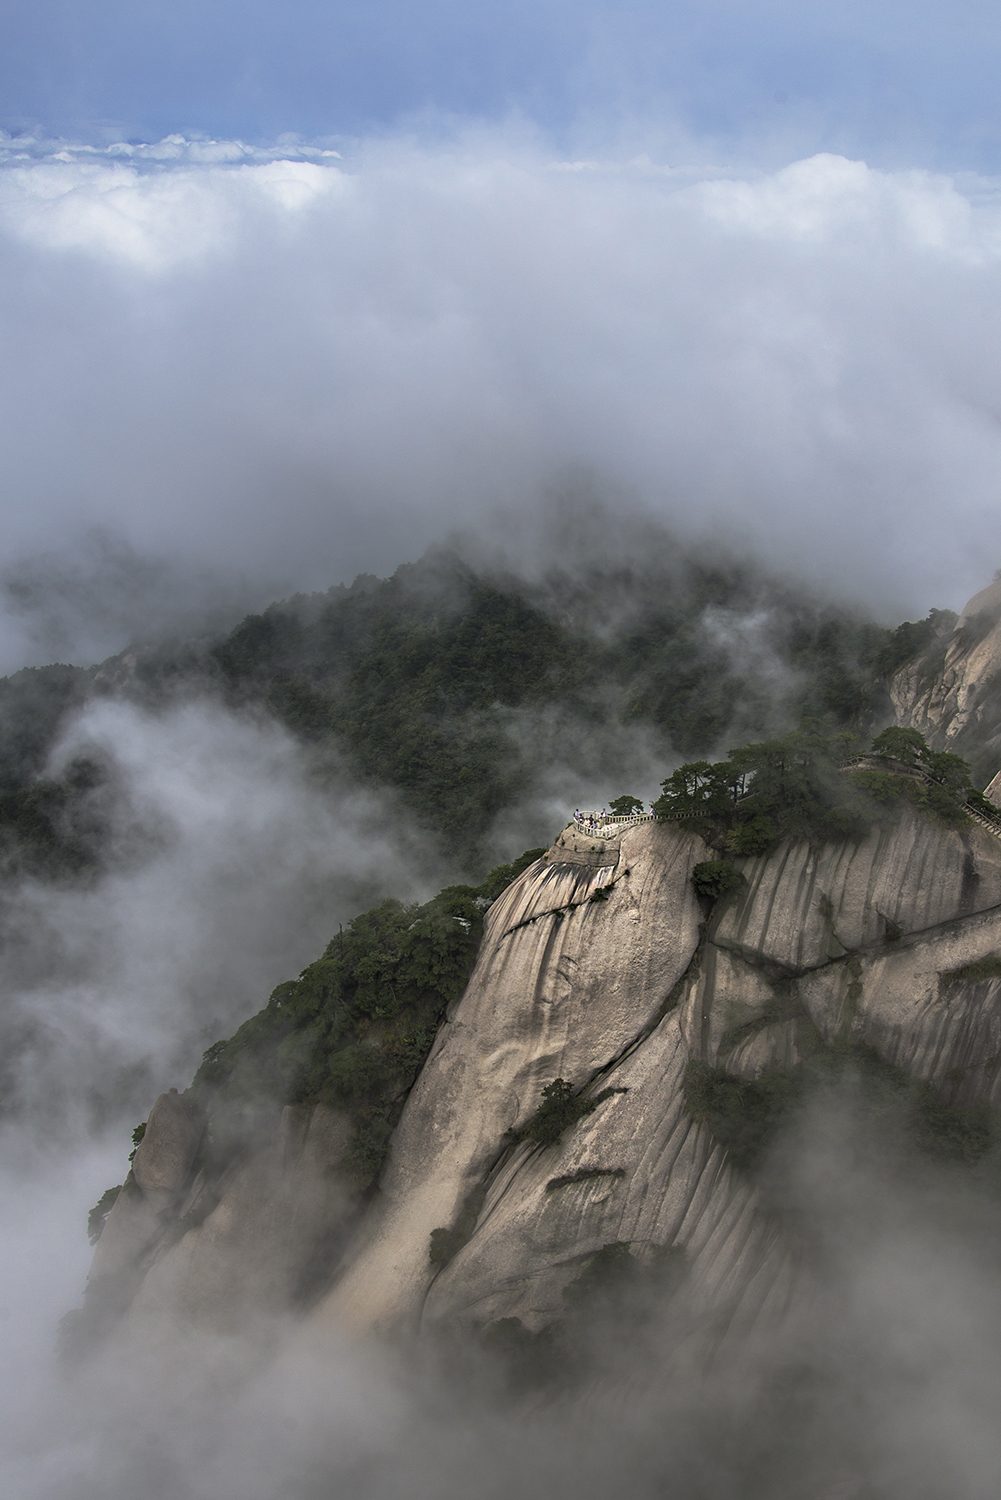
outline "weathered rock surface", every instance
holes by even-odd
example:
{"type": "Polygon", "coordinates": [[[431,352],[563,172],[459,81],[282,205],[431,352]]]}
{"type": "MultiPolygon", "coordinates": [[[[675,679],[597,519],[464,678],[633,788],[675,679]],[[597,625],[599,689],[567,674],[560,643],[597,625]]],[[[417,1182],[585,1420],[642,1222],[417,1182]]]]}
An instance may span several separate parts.
{"type": "Polygon", "coordinates": [[[404,1111],[378,1200],[367,1226],[366,1244],[329,1299],[329,1315],[370,1324],[418,1315],[432,1275],[428,1254],[430,1231],[450,1224],[504,1149],[504,1131],[522,1126],[538,1106],[541,1088],[558,1076],[584,1087],[601,1076],[657,1019],[696,951],[700,913],[690,879],[694,864],[708,853],[701,840],[646,823],[628,831],[601,869],[562,861],[559,844],[511,885],[490,909],[480,955],[466,992],[442,1030],[404,1111]]]}
{"type": "Polygon", "coordinates": [[[897,673],[889,687],[898,723],[919,729],[934,748],[950,750],[969,759],[981,785],[993,775],[1001,759],[1001,580],[971,598],[951,631],[947,624],[931,649],[897,673]]]}
{"type": "Polygon", "coordinates": [[[175,1090],[158,1097],[147,1121],[145,1134],[135,1153],[132,1169],[135,1181],[147,1202],[157,1214],[171,1207],[187,1181],[202,1133],[203,1121],[175,1090]]]}
{"type": "Polygon", "coordinates": [[[688,1299],[720,1333],[778,1317],[803,1290],[803,1267],[777,1220],[763,1213],[754,1184],[732,1166],[706,1126],[694,1124],[684,1106],[685,1066],[696,1057],[750,1080],[776,1064],[793,1067],[817,1041],[859,1040],[954,1103],[1000,1102],[1001,979],[968,965],[1001,955],[1001,841],[976,824],[950,829],[905,806],[897,825],[843,845],[785,844],[769,857],[740,862],[747,885],[723,900],[708,921],[691,884],[692,869],[711,854],[699,837],[670,824],[639,823],[608,843],[567,832],[493,903],[470,984],[449,1015],[404,1109],[378,1191],[360,1221],[337,1176],[348,1127],[332,1110],[286,1110],[275,1140],[234,1166],[209,1199],[175,1102],[158,1100],[129,1185],[113,1209],[95,1258],[94,1277],[123,1305],[134,1292],[133,1317],[168,1308],[224,1326],[330,1287],[311,1313],[317,1320],[359,1326],[481,1324],[514,1317],[536,1330],[562,1314],[564,1289],[606,1244],[626,1244],[640,1260],[670,1246],[686,1252],[688,1299]],[[560,1076],[596,1106],[551,1146],[515,1138],[537,1108],[542,1088],[560,1076]],[[447,1264],[431,1264],[430,1237],[434,1229],[452,1230],[447,1264]]]}
{"type": "Polygon", "coordinates": [[[133,1310],[137,1314],[170,1311],[223,1328],[237,1329],[254,1316],[281,1313],[313,1279],[321,1279],[338,1246],[337,1236],[355,1206],[354,1197],[337,1175],[350,1134],[350,1122],[339,1112],[320,1105],[310,1109],[285,1107],[275,1141],[235,1166],[209,1205],[203,1200],[208,1187],[197,1177],[178,1224],[180,1239],[168,1232],[153,1253],[133,1310]]]}
{"type": "Polygon", "coordinates": [[[581,889],[557,862],[527,871],[497,905],[472,984],[445,1030],[400,1122],[383,1190],[354,1263],[321,1310],[323,1316],[377,1323],[419,1316],[426,1322],[486,1323],[515,1316],[535,1330],[562,1314],[562,1291],[604,1244],[624,1241],[640,1256],[671,1245],[685,1248],[693,1298],[722,1330],[778,1314],[797,1293],[797,1257],[774,1222],[760,1212],[755,1190],[726,1160],[706,1128],[694,1125],[683,1108],[683,1074],[689,1058],[700,1057],[750,1079],[772,1064],[795,1065],[814,1034],[864,1041],[913,1075],[933,1081],[959,1102],[994,1097],[1001,1040],[1001,982],[957,980],[953,971],[1001,948],[1001,842],[976,826],[955,831],[907,811],[896,828],[874,832],[858,846],[785,845],[769,858],[744,861],[747,888],[724,904],[699,946],[689,897],[678,877],[706,855],[700,840],[668,826],[644,826],[622,834],[619,866],[606,903],[543,929],[512,953],[515,924],[581,889]],[[504,1143],[504,1130],[525,1120],[545,1083],[560,1075],[590,1093],[617,1088],[555,1146],[504,1143]],[[445,1268],[438,1270],[427,1259],[430,1231],[457,1222],[464,1201],[476,1207],[475,1228],[445,1268]]]}

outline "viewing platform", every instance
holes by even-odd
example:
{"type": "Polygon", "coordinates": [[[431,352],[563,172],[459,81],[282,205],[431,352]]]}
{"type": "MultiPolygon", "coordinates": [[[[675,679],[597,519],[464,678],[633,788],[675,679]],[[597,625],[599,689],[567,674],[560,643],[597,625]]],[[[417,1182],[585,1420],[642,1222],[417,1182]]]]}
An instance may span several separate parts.
{"type": "Polygon", "coordinates": [[[584,812],[576,811],[572,820],[573,826],[584,836],[598,838],[614,838],[626,828],[639,823],[656,820],[654,813],[637,813],[625,816],[594,812],[584,812]]]}

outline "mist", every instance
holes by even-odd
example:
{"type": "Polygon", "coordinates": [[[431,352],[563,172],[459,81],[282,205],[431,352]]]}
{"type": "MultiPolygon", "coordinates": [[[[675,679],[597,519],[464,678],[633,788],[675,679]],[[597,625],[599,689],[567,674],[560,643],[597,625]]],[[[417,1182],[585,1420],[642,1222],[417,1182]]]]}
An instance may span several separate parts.
{"type": "Polygon", "coordinates": [[[998,213],[994,180],[879,169],[829,154],[739,176],[685,160],[562,160],[526,127],[467,130],[434,145],[398,136],[280,153],[173,138],[161,150],[49,148],[32,138],[8,141],[0,181],[4,446],[7,457],[6,669],[59,653],[81,661],[108,654],[171,613],[168,586],[137,591],[127,571],[86,554],[95,529],[161,579],[181,580],[194,605],[253,602],[393,568],[458,528],[497,538],[531,567],[539,541],[533,518],[553,493],[597,492],[613,516],[653,517],[691,543],[720,539],[894,619],[962,603],[983,581],[997,487],[998,213]],[[43,582],[77,578],[60,607],[48,607],[43,582]],[[90,572],[102,609],[72,613],[90,572]]]}
{"type": "Polygon", "coordinates": [[[103,853],[98,872],[73,880],[24,879],[4,885],[0,907],[3,1079],[0,1131],[4,1199],[9,1209],[0,1243],[5,1289],[0,1305],[7,1351],[3,1376],[5,1416],[33,1370],[48,1368],[60,1316],[77,1301],[90,1257],[85,1230],[89,1206],[126,1171],[130,1134],[160,1091],[187,1086],[204,1050],[264,1004],[272,988],[315,959],[341,924],[384,895],[426,900],[452,873],[416,833],[390,794],[363,790],[328,760],[321,768],[275,723],[194,697],[154,713],[123,702],[97,700],[71,719],[52,755],[52,773],[82,754],[104,766],[104,778],[93,795],[98,799],[103,853]]]}
{"type": "Polygon", "coordinates": [[[974,1500],[996,1493],[1001,1464],[995,1405],[999,1374],[996,1159],[978,1179],[916,1160],[890,1132],[873,1132],[873,1116],[850,1080],[814,1098],[793,1134],[778,1144],[765,1177],[772,1209],[796,1227],[813,1289],[776,1326],[732,1336],[678,1292],[669,1300],[650,1292],[632,1306],[626,1331],[596,1322],[564,1376],[570,1387],[563,1396],[513,1385],[475,1342],[416,1348],[407,1341],[360,1341],[272,1318],[232,1336],[148,1316],[121,1331],[87,1360],[85,1380],[65,1369],[9,1394],[17,1429],[5,1455],[5,1491],[17,1500],[126,1500],[132,1496],[257,1500],[342,1494],[386,1500],[416,1493],[443,1497],[576,1496],[597,1500],[624,1487],[641,1497],[827,1500],[842,1497],[931,1500],[944,1494],[974,1500]]]}

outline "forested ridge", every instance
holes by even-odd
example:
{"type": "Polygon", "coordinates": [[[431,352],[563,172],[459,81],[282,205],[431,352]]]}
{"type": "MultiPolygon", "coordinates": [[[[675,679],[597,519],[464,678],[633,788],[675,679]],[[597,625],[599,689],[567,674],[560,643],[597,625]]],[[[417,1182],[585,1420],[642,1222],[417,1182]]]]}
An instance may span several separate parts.
{"type": "Polygon", "coordinates": [[[476,874],[492,863],[485,840],[495,819],[530,793],[540,771],[533,729],[547,717],[547,751],[586,774],[617,774],[608,749],[611,730],[645,728],[666,758],[702,756],[714,748],[786,731],[807,714],[831,728],[866,732],[890,715],[885,683],[894,670],[927,647],[935,617],[890,630],[741,564],[676,557],[641,571],[619,566],[572,577],[556,573],[532,585],[514,577],[479,573],[456,556],[441,550],[381,581],[368,575],[319,595],[297,596],[249,616],[221,639],[162,642],[134,649],[97,668],[34,668],[0,681],[0,826],[7,869],[57,875],[78,874],[100,861],[100,783],[107,769],[94,762],[73,765],[58,782],[45,778],[46,758],[67,715],[90,694],[122,694],[154,708],[189,693],[207,694],[233,707],[271,714],[322,757],[334,754],[364,784],[392,788],[440,846],[476,874]]]}

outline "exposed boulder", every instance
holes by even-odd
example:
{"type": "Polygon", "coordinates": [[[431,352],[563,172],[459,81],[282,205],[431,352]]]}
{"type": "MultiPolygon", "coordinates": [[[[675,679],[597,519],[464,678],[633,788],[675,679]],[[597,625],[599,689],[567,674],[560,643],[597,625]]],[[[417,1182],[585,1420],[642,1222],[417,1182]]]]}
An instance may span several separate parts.
{"type": "Polygon", "coordinates": [[[897,723],[919,729],[934,748],[948,750],[968,758],[981,785],[994,775],[1001,760],[1001,581],[996,581],[968,602],[958,620],[945,614],[929,648],[895,674],[889,686],[897,723]]]}
{"type": "Polygon", "coordinates": [[[193,1105],[173,1089],[157,1098],[147,1121],[145,1133],[136,1151],[132,1169],[135,1181],[147,1202],[157,1214],[170,1209],[187,1182],[201,1136],[204,1122],[193,1105]]]}
{"type": "Polygon", "coordinates": [[[351,1133],[350,1121],[340,1113],[321,1105],[310,1108],[285,1107],[275,1139],[253,1155],[237,1162],[221,1183],[213,1186],[200,1173],[174,1227],[155,1250],[133,1308],[135,1315],[170,1312],[222,1329],[238,1330],[257,1317],[281,1314],[329,1276],[340,1246],[339,1237],[356,1205],[356,1198],[337,1174],[351,1133]]]}

